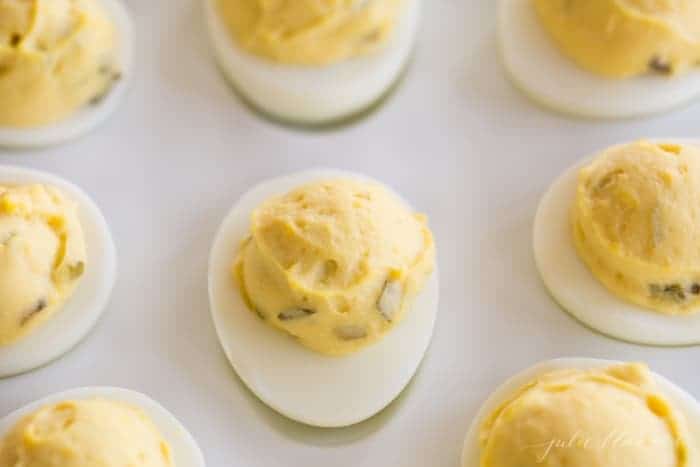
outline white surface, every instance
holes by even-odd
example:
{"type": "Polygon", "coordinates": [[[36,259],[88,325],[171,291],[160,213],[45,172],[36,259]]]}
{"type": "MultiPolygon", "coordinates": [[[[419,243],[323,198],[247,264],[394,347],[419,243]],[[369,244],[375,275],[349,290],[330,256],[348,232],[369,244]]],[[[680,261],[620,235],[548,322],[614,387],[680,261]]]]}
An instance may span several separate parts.
{"type": "Polygon", "coordinates": [[[540,202],[536,215],[533,237],[533,247],[535,259],[543,280],[553,297],[564,309],[586,325],[607,335],[630,342],[667,346],[700,344],[700,314],[681,316],[671,316],[649,310],[622,300],[607,290],[593,275],[578,255],[573,241],[570,212],[575,200],[579,172],[593,157],[588,157],[563,173],[551,186],[540,202]]]}
{"type": "Polygon", "coordinates": [[[84,234],[87,256],[85,271],[74,293],[62,309],[24,338],[12,345],[0,348],[0,378],[28,371],[50,362],[62,356],[80,342],[95,325],[107,306],[116,279],[117,261],[114,243],[108,226],[101,212],[88,195],[79,188],[60,178],[47,173],[14,167],[0,166],[0,184],[29,184],[42,183],[54,186],[68,198],[78,205],[78,215],[84,234]]]}
{"type": "Polygon", "coordinates": [[[0,415],[38,398],[68,388],[93,385],[129,387],[148,394],[170,409],[196,437],[211,467],[287,467],[291,464],[309,467],[459,466],[463,438],[480,404],[505,379],[537,362],[567,355],[642,361],[699,397],[700,393],[700,348],[658,349],[625,344],[591,333],[567,315],[546,295],[532,257],[532,224],[538,200],[555,178],[584,155],[616,143],[651,136],[678,137],[699,136],[700,104],[651,120],[604,123],[566,119],[535,106],[507,82],[498,59],[494,0],[434,0],[425,9],[416,59],[399,92],[376,113],[356,125],[333,132],[305,133],[278,127],[254,116],[234,97],[214,64],[198,0],[130,0],[138,42],[133,87],[119,111],[101,129],[74,143],[54,149],[22,153],[0,152],[0,161],[40,168],[65,176],[92,195],[110,222],[119,253],[120,274],[107,313],[82,345],[62,359],[35,372],[0,382],[0,415]],[[238,197],[258,182],[287,172],[328,165],[369,174],[396,188],[420,210],[428,213],[436,238],[440,266],[441,304],[434,337],[418,376],[398,401],[377,417],[358,426],[339,430],[310,429],[286,420],[259,402],[236,377],[219,345],[207,306],[207,261],[217,227],[238,197]]]}
{"type": "MultiPolygon", "coordinates": [[[[517,393],[523,387],[538,377],[553,371],[572,369],[579,369],[584,370],[606,368],[619,362],[615,361],[596,359],[570,358],[562,358],[539,363],[530,368],[525,370],[510,378],[499,387],[486,401],[482,406],[474,420],[465,438],[462,456],[462,467],[474,467],[479,465],[480,452],[479,445],[479,432],[484,421],[496,410],[517,393]]],[[[700,443],[700,403],[686,391],[667,379],[660,375],[653,373],[660,394],[666,397],[669,402],[686,417],[689,435],[696,443],[700,443]]]]}
{"type": "Polygon", "coordinates": [[[564,113],[597,118],[626,118],[663,112],[687,103],[700,95],[700,69],[672,79],[657,74],[622,80],[611,80],[583,70],[561,52],[542,26],[532,5],[532,0],[498,0],[500,4],[499,21],[499,38],[504,61],[514,82],[536,101],[564,113]]]}
{"type": "Polygon", "coordinates": [[[243,195],[226,217],[218,232],[210,255],[209,270],[209,293],[212,314],[220,340],[231,363],[240,377],[260,399],[279,412],[297,421],[318,427],[344,427],[363,421],[374,415],[393,401],[406,386],[420,365],[432,337],[438,309],[439,292],[437,267],[404,319],[381,341],[359,352],[342,358],[324,357],[305,348],[288,336],[266,324],[248,309],[233,280],[232,265],[242,243],[250,234],[250,222],[253,211],[262,203],[272,197],[283,195],[297,187],[318,180],[337,178],[367,178],[361,175],[347,172],[321,169],[314,169],[267,180],[243,195]]]}
{"type": "Polygon", "coordinates": [[[110,117],[118,108],[127,93],[133,74],[132,70],[133,56],[133,29],[131,19],[121,0],[102,0],[107,13],[115,23],[119,41],[118,62],[121,67],[121,77],[113,86],[109,93],[95,105],[90,104],[67,120],[37,128],[25,129],[12,129],[0,127],[0,147],[19,148],[43,147],[62,143],[79,137],[93,130],[110,117]]]}
{"type": "Polygon", "coordinates": [[[407,7],[397,23],[395,33],[380,54],[357,58],[351,61],[323,68],[280,65],[249,54],[233,41],[230,34],[219,15],[216,4],[218,0],[203,0],[212,45],[220,66],[227,77],[256,107],[273,116],[289,122],[315,124],[331,122],[349,117],[368,108],[385,94],[397,80],[408,63],[415,44],[420,16],[422,0],[406,0],[407,7]]]}
{"type": "Polygon", "coordinates": [[[168,444],[170,448],[170,453],[175,466],[198,467],[205,467],[204,458],[196,442],[188,431],[169,411],[153,400],[141,393],[114,387],[85,387],[71,390],[55,394],[29,404],[0,419],[0,438],[8,432],[24,417],[48,405],[71,400],[81,400],[97,398],[101,398],[124,403],[145,413],[155,425],[163,438],[168,444]]]}

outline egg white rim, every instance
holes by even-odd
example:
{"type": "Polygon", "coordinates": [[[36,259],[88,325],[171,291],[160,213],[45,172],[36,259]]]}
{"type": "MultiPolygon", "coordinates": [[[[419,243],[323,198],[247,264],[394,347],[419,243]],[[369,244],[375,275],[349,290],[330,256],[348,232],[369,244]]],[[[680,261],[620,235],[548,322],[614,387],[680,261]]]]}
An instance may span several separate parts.
{"type": "Polygon", "coordinates": [[[344,121],[362,114],[384,98],[401,77],[409,62],[415,45],[420,23],[422,0],[409,0],[391,38],[382,50],[373,55],[356,58],[324,67],[301,66],[275,63],[262,57],[256,56],[246,51],[234,41],[217,11],[216,0],[203,0],[210,39],[216,60],[226,78],[246,102],[265,115],[283,122],[304,125],[325,125],[344,121]],[[385,70],[380,73],[374,73],[374,79],[366,88],[366,92],[354,104],[345,104],[341,102],[358,93],[356,76],[367,77],[367,70],[385,70]],[[266,90],[271,89],[279,95],[285,95],[286,103],[276,102],[272,104],[268,93],[262,91],[263,85],[256,91],[251,88],[251,82],[264,84],[266,90]],[[340,94],[344,99],[337,99],[340,94]]]}
{"type": "Polygon", "coordinates": [[[499,37],[502,59],[508,75],[517,87],[532,99],[548,108],[567,114],[583,117],[611,119],[639,117],[668,111],[687,103],[700,96],[700,70],[692,70],[684,75],[672,78],[651,75],[618,80],[601,77],[582,69],[559,50],[540,22],[531,0],[500,0],[499,11],[499,37]]]}
{"type": "Polygon", "coordinates": [[[13,412],[0,420],[0,440],[4,437],[22,418],[48,405],[71,400],[82,400],[100,398],[123,403],[141,410],[150,418],[169,445],[173,463],[176,467],[205,467],[204,457],[197,443],[189,432],[174,415],[157,402],[145,395],[131,390],[113,387],[84,387],[54,394],[40,400],[31,403],[13,412]]]}
{"type": "Polygon", "coordinates": [[[57,188],[77,204],[80,223],[84,233],[87,251],[87,259],[85,271],[73,295],[60,310],[25,337],[13,344],[0,348],[0,378],[16,375],[41,367],[64,355],[85,338],[94,327],[107,306],[116,278],[117,262],[115,245],[107,223],[98,207],[84,191],[66,180],[48,173],[16,167],[0,166],[0,184],[28,184],[39,183],[49,185],[57,188]]]}
{"type": "MultiPolygon", "coordinates": [[[[554,300],[568,313],[581,323],[590,328],[609,337],[636,344],[670,347],[700,344],[700,311],[690,315],[666,315],[620,299],[599,282],[579,257],[573,242],[570,223],[570,208],[574,204],[579,171],[593,160],[594,155],[584,159],[563,173],[550,187],[541,199],[535,216],[533,236],[533,248],[536,265],[545,286],[554,300]]],[[[669,139],[660,141],[700,145],[697,141],[669,139]]]]}
{"type": "MultiPolygon", "coordinates": [[[[505,402],[515,395],[518,390],[539,376],[553,371],[569,369],[597,369],[606,368],[623,362],[611,360],[583,358],[562,358],[542,362],[513,376],[495,390],[480,408],[465,437],[462,455],[462,467],[475,467],[480,465],[479,432],[484,421],[505,402]]],[[[688,392],[666,378],[652,371],[652,375],[658,387],[660,393],[668,399],[676,409],[681,411],[685,416],[691,439],[695,439],[696,447],[700,449],[700,403],[688,392]]]]}
{"type": "Polygon", "coordinates": [[[119,44],[119,62],[121,66],[121,78],[113,85],[108,94],[95,105],[88,104],[63,121],[41,126],[29,128],[14,128],[0,127],[0,148],[37,148],[60,144],[80,137],[90,132],[102,123],[113,114],[124,98],[130,85],[132,75],[133,55],[134,45],[132,21],[128,12],[121,0],[100,0],[104,7],[109,17],[113,19],[118,36],[119,44]]]}
{"type": "Polygon", "coordinates": [[[354,354],[343,357],[326,357],[309,350],[282,332],[263,322],[247,308],[234,282],[232,267],[241,242],[249,233],[251,213],[263,202],[273,196],[282,195],[303,184],[318,180],[337,178],[352,178],[382,183],[363,175],[339,170],[313,169],[268,180],[256,186],[242,196],[227,215],[218,232],[211,251],[209,265],[209,286],[210,308],[219,339],[229,361],[241,379],[256,396],[275,411],[289,418],[308,425],[320,427],[345,427],[361,422],[380,412],[400,395],[417,371],[431,341],[438,309],[439,291],[437,266],[404,319],[380,341],[354,354]],[[397,376],[390,380],[384,376],[390,371],[397,376]]]}

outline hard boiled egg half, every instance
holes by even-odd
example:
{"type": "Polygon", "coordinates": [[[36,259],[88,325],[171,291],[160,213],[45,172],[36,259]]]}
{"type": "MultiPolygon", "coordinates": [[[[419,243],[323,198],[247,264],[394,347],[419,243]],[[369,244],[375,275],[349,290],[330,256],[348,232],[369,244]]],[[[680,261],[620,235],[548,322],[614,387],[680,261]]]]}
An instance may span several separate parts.
{"type": "Polygon", "coordinates": [[[5,326],[0,335],[4,343],[0,347],[0,378],[32,370],[60,357],[80,342],[93,327],[107,305],[116,277],[116,255],[114,243],[105,219],[90,197],[79,188],[60,178],[50,174],[16,167],[0,166],[0,187],[22,190],[7,197],[0,193],[0,227],[2,228],[0,278],[4,282],[0,286],[6,293],[0,310],[7,314],[0,317],[5,326]],[[53,215],[55,206],[66,206],[66,212],[53,215]],[[32,210],[30,204],[33,198],[40,209],[32,210]],[[66,235],[83,237],[76,241],[66,235]],[[65,261],[73,257],[80,259],[74,262],[65,261]],[[25,314],[20,317],[16,315],[18,311],[25,314]]]}
{"type": "Polygon", "coordinates": [[[517,87],[542,105],[567,114],[595,118],[626,118],[663,112],[687,103],[700,95],[700,68],[674,64],[683,60],[694,64],[700,56],[700,23],[696,19],[700,6],[698,2],[683,2],[684,11],[676,11],[674,2],[644,2],[637,0],[609,0],[592,2],[588,0],[501,0],[499,7],[499,39],[503,61],[507,72],[517,87]],[[547,29],[536,9],[536,5],[546,12],[552,30],[547,29]]]}
{"type": "Polygon", "coordinates": [[[264,114],[287,123],[316,126],[338,123],[359,115],[381,101],[398,81],[409,62],[418,32],[421,0],[360,0],[330,7],[340,11],[329,13],[330,17],[325,17],[321,6],[312,2],[289,2],[281,9],[270,6],[256,6],[258,12],[270,8],[269,17],[255,23],[258,28],[270,28],[260,32],[243,32],[247,36],[237,40],[222,16],[222,5],[228,2],[232,23],[242,24],[241,29],[246,31],[245,23],[257,21],[249,17],[252,0],[204,0],[209,31],[217,60],[226,77],[247,102],[264,114]],[[241,39],[259,46],[253,51],[241,45],[241,39]],[[273,44],[280,41],[289,41],[288,46],[277,48],[273,44]],[[366,51],[374,41],[380,41],[381,47],[373,47],[371,52],[366,51]],[[376,21],[375,29],[364,31],[366,22],[372,24],[376,21]],[[398,13],[385,13],[389,9],[397,9],[398,13]],[[268,52],[264,57],[258,50],[268,52]]]}
{"type": "Polygon", "coordinates": [[[535,219],[533,245],[536,263],[546,288],[561,307],[586,326],[612,337],[634,343],[668,346],[700,344],[700,316],[698,302],[700,293],[695,236],[700,230],[700,221],[695,214],[700,185],[700,146],[691,142],[659,142],[641,141],[612,147],[574,166],[557,179],[542,198],[535,219]]]}
{"type": "Polygon", "coordinates": [[[0,420],[0,465],[50,465],[69,465],[73,467],[90,467],[96,465],[137,465],[147,467],[205,467],[204,458],[196,442],[187,430],[171,413],[149,397],[130,390],[108,387],[88,387],[61,392],[32,403],[14,412],[0,420]]]}
{"type": "Polygon", "coordinates": [[[700,405],[695,398],[665,378],[648,370],[644,364],[627,364],[604,360],[569,358],[540,363],[508,380],[489,397],[477,414],[465,438],[462,459],[462,467],[552,467],[565,465],[569,467],[643,467],[697,465],[700,445],[700,405]]]}
{"type": "Polygon", "coordinates": [[[421,216],[414,216],[406,203],[379,183],[361,175],[333,170],[310,170],[266,181],[243,195],[223,221],[211,251],[209,271],[209,290],[211,311],[221,343],[230,362],[245,384],[267,405],[293,420],[319,427],[340,427],[362,422],[382,410],[400,394],[416,372],[431,340],[438,307],[438,279],[434,264],[434,245],[421,216]],[[365,261],[364,251],[379,251],[371,244],[379,237],[397,248],[383,248],[375,261],[365,261]],[[392,263],[400,266],[394,271],[376,265],[392,263]],[[358,248],[343,248],[353,242],[358,248]]]}
{"type": "Polygon", "coordinates": [[[0,98],[0,147],[39,147],[62,143],[86,134],[108,118],[124,98],[132,73],[133,36],[131,20],[121,0],[90,0],[78,2],[67,0],[6,0],[0,4],[0,15],[6,19],[0,27],[0,98]]]}

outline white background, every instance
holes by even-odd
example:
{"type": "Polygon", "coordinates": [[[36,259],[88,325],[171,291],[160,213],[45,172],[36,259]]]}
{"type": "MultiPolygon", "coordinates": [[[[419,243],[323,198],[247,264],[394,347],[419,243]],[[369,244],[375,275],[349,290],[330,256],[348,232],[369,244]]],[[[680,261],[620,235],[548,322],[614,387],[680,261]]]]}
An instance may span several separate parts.
{"type": "Polygon", "coordinates": [[[134,84],[126,103],[102,128],[80,141],[55,149],[20,153],[0,152],[0,163],[23,165],[54,172],[85,188],[102,208],[112,228],[119,253],[119,277],[110,306],[97,328],[81,346],[49,367],[0,382],[0,415],[55,391],[86,385],[116,385],[143,391],[173,411],[198,440],[211,467],[266,466],[345,467],[394,465],[405,467],[458,466],[463,435],[481,402],[503,379],[538,361],[564,355],[647,361],[655,369],[700,397],[700,348],[674,349],[645,348],[613,341],[586,330],[558,309],[545,293],[535,270],[530,246],[532,221],[539,196],[560,172],[588,153],[618,142],[644,137],[699,137],[700,104],[658,118],[613,123],[574,120],[553,115],[531,104],[506,81],[496,55],[495,0],[427,0],[416,62],[400,91],[378,112],[354,126],[326,133],[297,132],[263,121],[240,104],[219,75],[210,56],[198,0],[128,0],[136,25],[138,48],[134,84]],[[244,388],[226,362],[209,316],[206,286],[207,255],[218,224],[240,194],[267,177],[314,166],[327,166],[364,172],[389,183],[430,216],[439,249],[442,303],[433,344],[413,385],[398,402],[376,419],[346,430],[321,430],[304,427],[282,418],[261,404],[244,388]]]}

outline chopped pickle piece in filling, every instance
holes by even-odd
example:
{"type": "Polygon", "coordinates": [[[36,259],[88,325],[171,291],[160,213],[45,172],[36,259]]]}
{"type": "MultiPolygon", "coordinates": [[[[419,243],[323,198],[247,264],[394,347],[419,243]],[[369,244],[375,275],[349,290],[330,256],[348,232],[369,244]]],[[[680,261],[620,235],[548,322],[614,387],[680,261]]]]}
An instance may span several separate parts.
{"type": "Polygon", "coordinates": [[[128,466],[151,467],[172,467],[170,448],[152,421],[138,409],[120,402],[96,398],[76,401],[66,401],[46,406],[26,416],[10,430],[4,439],[0,439],[0,467],[124,467],[128,466]]]}
{"type": "Polygon", "coordinates": [[[405,0],[217,0],[220,14],[236,42],[253,54],[281,63],[301,65],[326,65],[377,52],[391,37],[405,0]]]}
{"type": "Polygon", "coordinates": [[[480,434],[480,467],[697,467],[696,447],[689,435],[684,414],[677,410],[658,390],[651,374],[645,365],[637,364],[624,364],[606,369],[581,370],[577,369],[555,371],[541,376],[525,385],[493,412],[483,423],[480,434]]]}
{"type": "Polygon", "coordinates": [[[696,312],[700,303],[700,190],[700,148],[692,145],[655,144],[643,141],[612,148],[604,152],[580,172],[575,203],[572,209],[572,233],[577,252],[596,278],[612,292],[624,300],[660,312],[670,314],[688,314],[696,312]]]}
{"type": "Polygon", "coordinates": [[[243,244],[235,264],[236,277],[249,307],[264,318],[265,322],[297,338],[300,343],[317,352],[328,355],[344,355],[358,350],[380,339],[404,317],[434,267],[435,251],[432,234],[424,216],[412,213],[395,195],[376,183],[343,179],[316,182],[300,187],[285,195],[268,200],[253,212],[250,237],[243,244]]]}
{"type": "Polygon", "coordinates": [[[700,0],[532,0],[542,25],[562,52],[585,69],[599,75],[612,78],[625,78],[647,74],[676,75],[698,66],[700,62],[700,0]]]}
{"type": "Polygon", "coordinates": [[[111,89],[116,80],[120,79],[121,71],[117,56],[117,33],[114,25],[103,9],[99,0],[0,0],[0,127],[34,127],[54,123],[65,119],[87,105],[98,103],[111,89]]]}
{"type": "Polygon", "coordinates": [[[0,298],[0,346],[10,345],[30,333],[60,310],[71,296],[84,273],[86,262],[86,247],[75,204],[66,198],[55,188],[42,185],[0,186],[0,298]]]}

